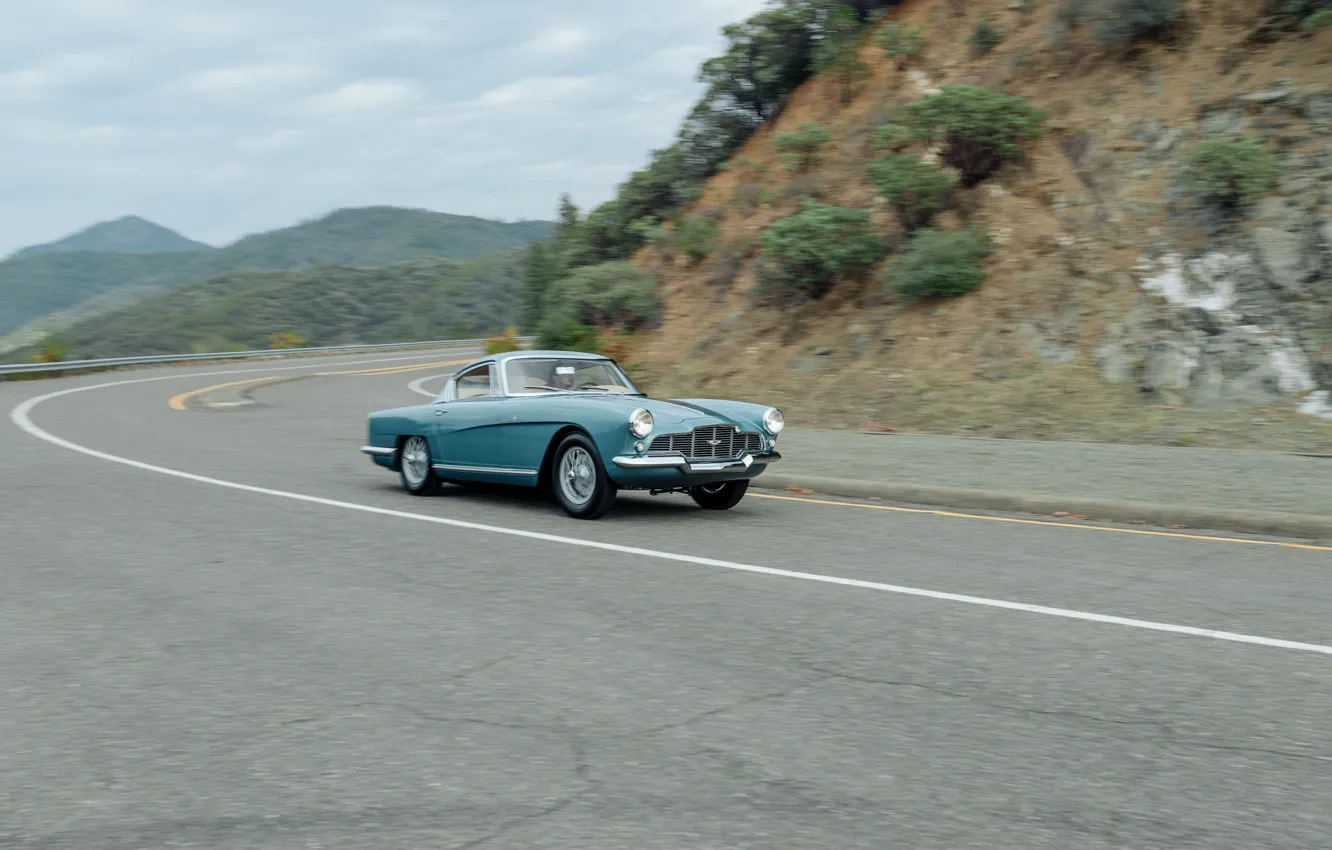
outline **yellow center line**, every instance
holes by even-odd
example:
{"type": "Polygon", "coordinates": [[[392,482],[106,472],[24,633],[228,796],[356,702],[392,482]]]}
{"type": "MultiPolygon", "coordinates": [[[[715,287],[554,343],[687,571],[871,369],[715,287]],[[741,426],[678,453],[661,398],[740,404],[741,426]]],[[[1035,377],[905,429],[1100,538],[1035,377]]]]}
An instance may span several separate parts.
{"type": "Polygon", "coordinates": [[[467,359],[444,361],[420,364],[412,364],[404,366],[383,367],[368,369],[331,372],[326,374],[339,375],[355,375],[370,376],[396,374],[439,367],[463,365],[471,362],[477,358],[469,358],[467,359]]]}
{"type": "Polygon", "coordinates": [[[170,408],[177,410],[186,410],[185,401],[192,397],[222,388],[268,380],[272,380],[273,376],[260,377],[217,384],[181,393],[169,399],[168,404],[170,408]]]}
{"type": "Polygon", "coordinates": [[[771,494],[760,494],[751,492],[750,497],[830,506],[915,514],[919,514],[994,522],[1140,535],[1248,545],[1272,546],[1296,549],[1332,552],[1332,547],[1311,544],[1238,538],[1211,535],[1104,526],[1081,523],[994,516],[924,508],[913,508],[771,494]]]}
{"type": "MultiPolygon", "coordinates": [[[[345,376],[349,375],[366,376],[388,375],[448,366],[457,366],[472,362],[475,358],[464,359],[359,370],[336,371],[322,374],[345,376]]],[[[184,392],[170,398],[167,405],[173,410],[187,410],[185,402],[191,398],[223,388],[289,377],[285,376],[265,375],[265,376],[217,384],[184,392]]],[[[314,377],[318,373],[311,373],[309,377],[314,377]]]]}

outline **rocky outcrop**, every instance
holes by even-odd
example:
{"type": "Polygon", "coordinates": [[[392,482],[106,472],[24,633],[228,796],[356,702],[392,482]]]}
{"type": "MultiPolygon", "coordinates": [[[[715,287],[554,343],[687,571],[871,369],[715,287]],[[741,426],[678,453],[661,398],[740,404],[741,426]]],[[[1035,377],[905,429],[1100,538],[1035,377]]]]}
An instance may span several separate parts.
{"type": "MultiPolygon", "coordinates": [[[[1166,191],[1166,204],[1176,219],[1203,228],[1211,241],[1191,254],[1174,250],[1168,240],[1160,240],[1143,256],[1134,273],[1145,297],[1113,326],[1096,353],[1102,376],[1113,383],[1136,382],[1141,390],[1178,403],[1210,407],[1291,399],[1303,413],[1332,420],[1332,213],[1332,149],[1324,146],[1320,152],[1282,155],[1283,177],[1279,191],[1237,219],[1199,202],[1188,203],[1186,190],[1177,184],[1166,191]]],[[[1236,134],[1256,128],[1288,128],[1290,118],[1303,119],[1313,129],[1332,130],[1332,91],[1301,95],[1291,83],[1283,84],[1202,107],[1195,132],[1200,136],[1236,134]]],[[[1147,156],[1169,157],[1181,132],[1158,121],[1143,125],[1136,136],[1146,144],[1147,156]]],[[[1171,158],[1177,173],[1183,162],[1171,158]]]]}

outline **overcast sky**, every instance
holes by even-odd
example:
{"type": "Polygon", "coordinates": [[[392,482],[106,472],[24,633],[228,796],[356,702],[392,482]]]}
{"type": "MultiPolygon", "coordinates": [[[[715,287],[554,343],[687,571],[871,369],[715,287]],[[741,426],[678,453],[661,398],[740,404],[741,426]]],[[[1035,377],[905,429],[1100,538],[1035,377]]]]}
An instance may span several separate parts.
{"type": "Polygon", "coordinates": [[[212,244],[311,218],[343,206],[391,204],[499,218],[553,218],[559,192],[568,191],[584,210],[609,197],[615,185],[644,163],[651,149],[665,146],[701,89],[694,79],[700,62],[721,50],[720,27],[758,11],[764,0],[495,0],[489,3],[431,0],[36,0],[10,5],[0,36],[0,102],[5,117],[0,149],[0,257],[21,246],[58,238],[94,222],[134,213],[212,244]]]}

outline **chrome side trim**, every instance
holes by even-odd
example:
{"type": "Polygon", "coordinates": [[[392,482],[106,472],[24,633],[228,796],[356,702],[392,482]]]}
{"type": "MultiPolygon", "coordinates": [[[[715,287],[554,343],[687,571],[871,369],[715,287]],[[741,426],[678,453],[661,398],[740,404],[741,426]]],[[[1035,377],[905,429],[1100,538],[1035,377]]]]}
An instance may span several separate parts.
{"type": "Polygon", "coordinates": [[[454,472],[523,476],[534,476],[538,474],[537,470],[502,468],[441,464],[434,464],[433,469],[437,471],[454,472]]]}
{"type": "Polygon", "coordinates": [[[371,456],[384,457],[389,457],[394,455],[397,450],[393,447],[383,447],[366,445],[360,448],[361,452],[371,456]]]}
{"type": "Polygon", "coordinates": [[[617,456],[611,459],[616,465],[627,468],[678,468],[687,473],[705,473],[746,469],[755,464],[765,465],[780,460],[781,455],[773,451],[759,454],[746,454],[740,459],[720,462],[690,463],[681,455],[671,456],[617,456]]]}

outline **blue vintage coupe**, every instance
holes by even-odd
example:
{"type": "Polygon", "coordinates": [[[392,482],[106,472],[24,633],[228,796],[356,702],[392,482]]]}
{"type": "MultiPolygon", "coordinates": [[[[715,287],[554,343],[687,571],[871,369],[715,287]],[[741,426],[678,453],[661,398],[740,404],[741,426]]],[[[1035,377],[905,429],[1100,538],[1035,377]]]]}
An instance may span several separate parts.
{"type": "Polygon", "coordinates": [[[784,423],[779,409],[749,403],[707,399],[653,400],[641,393],[613,360],[593,354],[559,351],[519,351],[480,358],[459,370],[432,403],[375,412],[368,416],[368,444],[361,448],[378,465],[398,472],[404,489],[412,495],[433,495],[443,483],[509,483],[551,489],[563,509],[574,518],[595,519],[607,514],[619,490],[648,490],[653,494],[685,491],[704,509],[725,510],[737,505],[747,491],[750,480],[781,458],[774,446],[784,423]]]}

